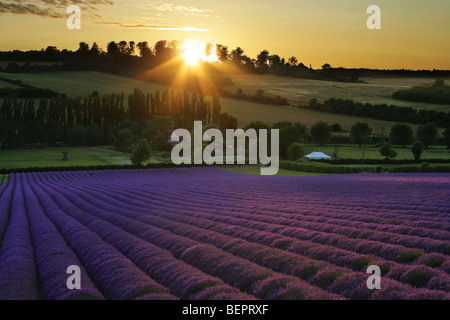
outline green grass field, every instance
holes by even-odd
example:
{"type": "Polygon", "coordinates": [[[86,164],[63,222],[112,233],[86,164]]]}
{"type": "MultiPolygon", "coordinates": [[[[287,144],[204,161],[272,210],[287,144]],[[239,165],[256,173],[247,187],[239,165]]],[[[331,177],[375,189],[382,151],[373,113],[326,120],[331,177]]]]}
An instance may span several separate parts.
{"type": "MultiPolygon", "coordinates": [[[[0,169],[28,168],[39,167],[61,167],[84,166],[128,165],[131,165],[129,154],[116,151],[110,146],[103,146],[99,147],[61,147],[49,148],[29,149],[7,150],[0,150],[0,169]],[[68,151],[68,161],[62,161],[62,152],[68,151]]],[[[165,159],[154,155],[149,161],[143,164],[152,163],[164,163],[165,159]]]]}
{"type": "MultiPolygon", "coordinates": [[[[231,89],[241,87],[246,91],[253,94],[257,89],[262,88],[269,94],[278,94],[289,99],[293,105],[308,101],[313,97],[324,99],[332,97],[351,98],[357,101],[380,103],[384,101],[379,99],[397,90],[402,86],[390,84],[386,86],[379,84],[357,84],[298,79],[285,77],[252,75],[230,75],[235,83],[231,89]],[[388,90],[384,87],[392,88],[388,90]]],[[[128,78],[96,72],[58,72],[56,73],[28,74],[12,74],[0,73],[2,77],[18,80],[37,87],[47,88],[76,97],[83,97],[97,91],[101,94],[122,92],[126,95],[131,93],[135,87],[147,92],[164,91],[166,87],[128,78]]],[[[243,127],[252,121],[259,120],[272,124],[285,120],[295,122],[300,122],[310,127],[318,121],[326,121],[330,124],[339,123],[345,131],[349,131],[352,125],[359,121],[367,121],[372,128],[374,134],[388,135],[391,128],[395,123],[386,121],[334,114],[301,109],[294,107],[281,107],[259,104],[247,101],[222,98],[222,112],[228,112],[238,119],[239,126],[243,127]]],[[[437,108],[450,108],[450,106],[432,105],[437,108]]],[[[413,130],[417,129],[418,125],[412,125],[413,130]]],[[[416,104],[407,102],[409,106],[416,104]]]]}
{"type": "MultiPolygon", "coordinates": [[[[252,166],[250,167],[244,167],[228,168],[224,168],[224,170],[245,174],[260,175],[260,167],[256,166],[252,166]]],[[[322,175],[317,173],[303,172],[292,171],[290,170],[279,169],[277,176],[315,176],[322,175]]]]}
{"type": "MultiPolygon", "coordinates": [[[[338,157],[344,159],[362,159],[363,151],[363,147],[359,148],[357,145],[338,146],[338,157]]],[[[443,147],[435,147],[427,149],[423,149],[423,151],[421,159],[425,160],[428,159],[441,159],[450,160],[450,150],[443,147]]],[[[305,155],[306,155],[314,151],[320,151],[331,156],[335,151],[335,146],[325,146],[321,147],[318,145],[305,145],[304,148],[305,155]]],[[[410,147],[403,148],[400,146],[394,146],[393,148],[398,154],[395,159],[400,160],[412,160],[413,158],[410,147]]],[[[365,151],[365,159],[385,159],[380,155],[379,148],[372,146],[366,146],[365,151]]]]}
{"type": "Polygon", "coordinates": [[[30,149],[16,150],[0,150],[0,169],[26,168],[35,167],[60,167],[83,166],[95,166],[110,165],[131,164],[128,154],[120,153],[108,148],[86,147],[59,147],[55,148],[30,149]],[[69,151],[68,161],[62,161],[62,152],[69,151]]]}

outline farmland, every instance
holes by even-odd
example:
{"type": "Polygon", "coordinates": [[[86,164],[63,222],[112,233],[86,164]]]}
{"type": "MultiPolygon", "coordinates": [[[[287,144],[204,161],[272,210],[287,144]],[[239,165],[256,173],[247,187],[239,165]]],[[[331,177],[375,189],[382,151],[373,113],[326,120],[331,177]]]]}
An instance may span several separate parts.
{"type": "Polygon", "coordinates": [[[229,172],[215,167],[159,170],[131,170],[11,174],[8,183],[0,184],[0,240],[0,299],[61,299],[80,298],[103,299],[405,299],[449,299],[450,269],[450,210],[450,174],[408,174],[295,177],[266,177],[229,172]],[[370,291],[366,285],[368,265],[378,265],[382,271],[382,290],[370,291]],[[68,291],[66,270],[70,265],[80,266],[82,281],[81,290],[68,291]]]}
{"type": "MultiPolygon", "coordinates": [[[[399,89],[399,85],[389,85],[389,90],[379,84],[355,84],[309,80],[271,76],[241,75],[231,75],[235,84],[228,89],[234,90],[240,87],[246,92],[254,94],[257,89],[264,89],[268,95],[280,95],[287,98],[294,105],[307,102],[312,98],[324,99],[332,97],[351,98],[357,101],[384,103],[394,103],[400,105],[416,106],[418,108],[427,108],[431,106],[437,110],[448,110],[448,106],[414,103],[397,101],[389,98],[393,101],[384,101],[380,96],[386,97],[399,89]]],[[[105,94],[117,92],[122,92],[126,95],[131,93],[135,87],[147,92],[164,91],[166,87],[133,79],[96,72],[58,72],[56,73],[28,74],[11,74],[1,73],[2,77],[22,81],[33,86],[46,88],[76,97],[84,97],[97,90],[100,94],[105,94]]],[[[255,103],[247,101],[222,98],[222,112],[228,112],[237,118],[240,126],[243,127],[252,121],[259,120],[272,124],[284,120],[300,122],[310,127],[318,121],[327,121],[331,124],[340,123],[344,131],[349,131],[352,125],[363,119],[355,116],[340,115],[301,109],[293,107],[279,107],[255,103]]],[[[372,119],[364,119],[373,129],[373,133],[388,135],[391,126],[395,123],[372,119]]],[[[412,125],[413,130],[417,130],[417,125],[412,125]]],[[[0,87],[8,85],[0,83],[0,87]]]]}
{"type": "Polygon", "coordinates": [[[411,107],[419,109],[430,109],[440,111],[450,111],[450,105],[439,105],[428,103],[406,102],[393,99],[392,94],[401,89],[408,88],[415,85],[425,83],[430,83],[434,79],[418,78],[363,78],[364,83],[353,83],[311,80],[299,79],[286,77],[245,75],[234,75],[231,77],[234,81],[233,90],[241,88],[245,91],[253,93],[258,89],[262,89],[271,94],[275,95],[279,95],[288,99],[293,105],[306,104],[313,98],[323,101],[332,98],[351,99],[357,102],[376,104],[384,104],[411,107]]]}
{"type": "Polygon", "coordinates": [[[131,164],[129,155],[118,152],[108,147],[60,147],[56,148],[44,148],[30,149],[8,150],[0,150],[0,169],[28,168],[45,167],[61,167],[84,166],[94,166],[124,164],[131,164]],[[68,152],[68,161],[63,161],[62,152],[68,152]]]}

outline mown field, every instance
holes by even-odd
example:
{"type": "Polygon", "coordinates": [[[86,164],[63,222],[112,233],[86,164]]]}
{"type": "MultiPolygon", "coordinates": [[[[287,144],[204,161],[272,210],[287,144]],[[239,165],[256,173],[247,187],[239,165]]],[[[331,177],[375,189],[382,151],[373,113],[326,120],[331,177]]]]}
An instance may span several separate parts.
{"type": "Polygon", "coordinates": [[[215,168],[191,168],[158,170],[131,170],[11,174],[8,183],[0,184],[0,299],[234,299],[448,299],[450,290],[450,174],[407,174],[298,177],[267,177],[229,172],[215,168]],[[382,289],[373,291],[366,288],[368,265],[378,265],[382,271],[382,289]],[[81,290],[70,290],[66,287],[68,266],[79,266],[81,274],[81,290]]]}
{"type": "Polygon", "coordinates": [[[124,164],[131,164],[129,155],[117,152],[108,147],[59,147],[57,148],[20,149],[18,150],[0,150],[0,169],[26,168],[39,167],[60,167],[83,166],[94,166],[124,164]],[[69,152],[68,157],[68,161],[63,161],[63,157],[62,152],[69,152]]]}
{"type": "MultiPolygon", "coordinates": [[[[116,92],[122,92],[129,95],[136,87],[148,92],[164,91],[165,87],[128,78],[95,72],[59,72],[57,73],[29,74],[12,74],[0,73],[2,77],[18,80],[37,87],[47,88],[76,97],[82,97],[90,94],[94,91],[104,94],[116,92]]],[[[222,102],[222,112],[227,112],[238,118],[239,126],[243,127],[252,121],[259,120],[272,124],[285,120],[302,123],[310,127],[318,121],[327,121],[331,124],[340,123],[344,131],[349,131],[352,125],[362,119],[370,124],[373,129],[373,133],[385,135],[389,134],[390,129],[394,123],[385,121],[319,112],[291,107],[280,107],[259,104],[251,102],[224,98],[222,102]]],[[[270,76],[252,76],[232,75],[231,77],[236,83],[233,88],[241,87],[245,84],[244,90],[253,93],[260,88],[264,89],[268,94],[279,94],[291,100],[293,104],[300,102],[296,97],[309,88],[310,92],[303,101],[308,101],[313,97],[321,99],[334,96],[333,86],[340,87],[339,91],[347,92],[345,97],[355,98],[359,95],[360,89],[351,89],[351,86],[364,86],[366,91],[374,90],[379,87],[375,85],[374,89],[369,85],[307,80],[270,76]],[[266,77],[269,81],[265,81],[266,77]]],[[[413,129],[417,130],[417,125],[412,125],[413,129]]],[[[362,98],[370,97],[366,95],[362,98]]],[[[439,108],[444,107],[439,104],[439,108]]],[[[370,101],[374,102],[373,97],[370,101]]]]}
{"type": "Polygon", "coordinates": [[[363,78],[364,83],[352,83],[310,80],[268,75],[263,76],[259,75],[243,75],[231,75],[234,82],[233,91],[240,87],[246,92],[254,93],[258,89],[264,89],[268,94],[279,95],[288,99],[293,105],[306,104],[313,98],[320,100],[326,100],[330,98],[352,99],[358,102],[367,102],[373,104],[384,104],[411,107],[419,109],[429,109],[441,111],[450,111],[450,105],[444,105],[402,101],[396,100],[392,98],[392,94],[396,91],[420,84],[433,82],[433,79],[423,78],[363,78]]]}

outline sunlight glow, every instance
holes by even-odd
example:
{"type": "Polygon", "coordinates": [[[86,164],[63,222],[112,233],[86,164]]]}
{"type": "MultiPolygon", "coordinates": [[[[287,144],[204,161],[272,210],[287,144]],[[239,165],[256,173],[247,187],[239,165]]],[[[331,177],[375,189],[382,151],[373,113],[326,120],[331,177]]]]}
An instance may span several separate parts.
{"type": "Polygon", "coordinates": [[[187,64],[194,65],[198,64],[200,62],[213,62],[218,61],[217,55],[215,49],[215,45],[205,43],[206,42],[195,39],[186,39],[181,46],[182,54],[187,64]],[[209,44],[209,51],[207,49],[209,44]]]}

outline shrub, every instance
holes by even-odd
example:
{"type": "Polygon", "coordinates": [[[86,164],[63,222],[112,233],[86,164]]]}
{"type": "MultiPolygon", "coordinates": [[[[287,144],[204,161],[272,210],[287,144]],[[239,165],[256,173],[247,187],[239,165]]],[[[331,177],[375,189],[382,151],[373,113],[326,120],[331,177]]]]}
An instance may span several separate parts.
{"type": "Polygon", "coordinates": [[[303,157],[304,153],[303,147],[302,144],[298,143],[294,143],[288,148],[287,152],[288,154],[288,158],[293,161],[295,161],[303,157]]]}
{"type": "Polygon", "coordinates": [[[148,160],[151,158],[152,154],[151,149],[146,139],[141,139],[134,147],[132,151],[131,158],[132,164],[140,166],[143,162],[148,160]]]}
{"type": "Polygon", "coordinates": [[[342,131],[342,128],[340,124],[336,123],[336,124],[331,125],[331,130],[334,132],[338,132],[342,131]]]}
{"type": "Polygon", "coordinates": [[[420,161],[421,156],[422,154],[423,148],[423,144],[419,141],[415,141],[411,149],[411,151],[414,157],[414,159],[416,162],[420,161]]]}
{"type": "Polygon", "coordinates": [[[131,145],[133,144],[133,139],[134,141],[133,135],[130,129],[122,129],[122,130],[118,132],[117,136],[116,145],[117,150],[124,152],[129,152],[130,150],[131,145]]]}
{"type": "Polygon", "coordinates": [[[392,149],[391,145],[387,142],[385,142],[380,148],[380,154],[385,157],[386,160],[389,160],[389,158],[394,158],[397,156],[397,152],[396,151],[392,149]]]}

